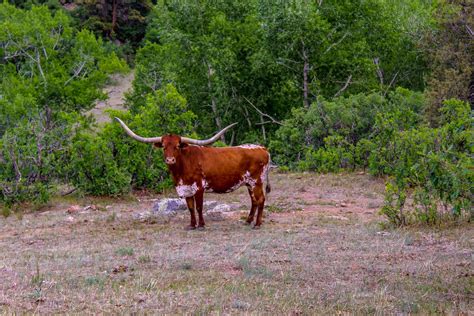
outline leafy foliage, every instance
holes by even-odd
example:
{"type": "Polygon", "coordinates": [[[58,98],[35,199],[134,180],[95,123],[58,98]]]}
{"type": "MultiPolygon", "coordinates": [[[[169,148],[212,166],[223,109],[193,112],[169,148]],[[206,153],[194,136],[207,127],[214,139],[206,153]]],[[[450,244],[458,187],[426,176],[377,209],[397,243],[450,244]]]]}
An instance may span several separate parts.
{"type": "Polygon", "coordinates": [[[29,200],[46,200],[51,186],[60,176],[64,167],[63,154],[69,146],[69,142],[77,130],[87,126],[78,113],[91,108],[95,99],[101,97],[100,86],[105,83],[109,73],[126,70],[127,66],[112,53],[107,53],[100,40],[96,39],[93,34],[85,30],[77,32],[71,27],[69,17],[62,11],[58,10],[53,14],[44,6],[34,6],[29,10],[22,10],[8,4],[0,4],[0,55],[3,61],[0,65],[0,162],[0,186],[2,193],[0,200],[10,204],[18,201],[29,200]]]}
{"type": "Polygon", "coordinates": [[[398,225],[416,222],[435,224],[447,216],[458,217],[469,212],[472,207],[473,192],[471,183],[474,175],[472,171],[473,126],[472,113],[468,104],[457,100],[446,101],[442,109],[441,126],[436,129],[425,126],[422,119],[424,100],[423,95],[399,88],[385,97],[378,94],[362,95],[354,95],[347,98],[341,97],[331,102],[320,99],[317,103],[313,103],[308,111],[294,110],[292,118],[284,121],[271,144],[274,160],[280,164],[292,166],[299,169],[323,172],[337,172],[343,169],[367,168],[371,174],[380,176],[387,175],[391,177],[387,187],[386,201],[382,211],[390,221],[398,225]]]}
{"type": "Polygon", "coordinates": [[[437,27],[427,32],[423,42],[421,43],[425,48],[429,56],[431,72],[428,79],[428,88],[426,92],[430,102],[426,109],[426,115],[429,121],[432,126],[439,126],[441,115],[440,110],[444,101],[452,98],[456,98],[470,103],[471,107],[474,106],[474,43],[473,39],[474,19],[474,2],[461,0],[449,0],[441,2],[434,15],[436,17],[437,27]]]}
{"type": "Polygon", "coordinates": [[[278,3],[258,0],[248,0],[231,4],[227,1],[207,1],[193,2],[173,1],[159,2],[151,14],[146,37],[148,41],[137,59],[138,76],[133,99],[139,98],[143,88],[152,89],[164,83],[173,82],[189,103],[192,111],[199,114],[199,132],[209,133],[232,122],[240,122],[232,139],[238,141],[258,139],[265,144],[269,142],[267,135],[276,129],[277,125],[268,125],[267,117],[258,112],[255,108],[277,119],[289,117],[292,108],[307,107],[319,97],[330,100],[334,95],[375,91],[387,92],[399,84],[414,89],[423,89],[423,71],[427,68],[416,44],[416,36],[430,23],[428,6],[418,2],[409,6],[411,11],[395,5],[379,1],[343,2],[294,1],[278,3]],[[415,12],[418,20],[412,22],[415,12]]]}

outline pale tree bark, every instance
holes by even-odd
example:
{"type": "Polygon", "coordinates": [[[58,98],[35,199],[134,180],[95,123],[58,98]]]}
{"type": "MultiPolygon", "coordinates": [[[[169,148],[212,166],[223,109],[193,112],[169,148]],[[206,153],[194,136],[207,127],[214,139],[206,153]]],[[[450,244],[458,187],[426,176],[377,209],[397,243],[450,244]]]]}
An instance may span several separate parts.
{"type": "MultiPolygon", "coordinates": [[[[211,99],[211,108],[213,112],[215,120],[216,125],[218,129],[218,130],[222,130],[222,122],[217,109],[217,102],[215,97],[212,92],[213,91],[212,82],[212,77],[214,73],[214,72],[211,65],[210,64],[206,62],[207,67],[208,69],[207,73],[208,83],[208,88],[211,99]]],[[[221,135],[221,139],[224,143],[225,141],[225,137],[224,135],[225,134],[221,135]]]]}
{"type": "Polygon", "coordinates": [[[305,108],[309,108],[309,98],[308,100],[309,89],[308,76],[310,68],[309,59],[306,50],[305,46],[304,41],[300,41],[302,42],[302,55],[304,64],[303,65],[303,104],[305,108]]]}
{"type": "Polygon", "coordinates": [[[114,33],[115,33],[116,26],[117,20],[117,1],[119,0],[113,0],[112,7],[112,24],[111,28],[112,28],[111,32],[114,33]]]}

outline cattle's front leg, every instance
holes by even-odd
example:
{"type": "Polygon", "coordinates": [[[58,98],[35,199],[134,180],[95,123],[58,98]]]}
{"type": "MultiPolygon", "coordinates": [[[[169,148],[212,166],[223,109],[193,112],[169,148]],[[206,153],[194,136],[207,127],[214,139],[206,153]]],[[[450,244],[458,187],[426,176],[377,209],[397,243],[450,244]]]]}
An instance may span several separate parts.
{"type": "Polygon", "coordinates": [[[195,196],[195,200],[196,208],[198,215],[198,220],[199,220],[198,224],[198,228],[199,228],[203,229],[205,226],[205,224],[203,216],[203,199],[204,191],[203,189],[199,189],[196,193],[195,196]]]}
{"type": "Polygon", "coordinates": [[[194,197],[186,197],[186,201],[188,209],[189,209],[191,218],[191,222],[187,229],[195,229],[196,227],[195,208],[194,197]]]}

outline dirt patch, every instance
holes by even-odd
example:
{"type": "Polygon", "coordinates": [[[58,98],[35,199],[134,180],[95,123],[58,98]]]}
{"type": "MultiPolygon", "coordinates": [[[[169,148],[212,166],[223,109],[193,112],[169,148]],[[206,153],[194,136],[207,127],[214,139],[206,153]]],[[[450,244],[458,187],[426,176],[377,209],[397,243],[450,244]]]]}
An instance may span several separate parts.
{"type": "Polygon", "coordinates": [[[107,96],[106,100],[101,101],[97,101],[96,106],[85,114],[92,114],[96,119],[96,120],[100,125],[106,122],[110,122],[109,115],[104,111],[108,109],[125,110],[124,103],[125,103],[124,96],[125,98],[125,93],[130,91],[132,87],[132,83],[134,78],[134,72],[130,72],[129,74],[124,75],[120,74],[116,74],[111,77],[111,84],[105,87],[103,91],[107,96]]]}
{"type": "Polygon", "coordinates": [[[441,230],[423,229],[381,230],[378,223],[383,220],[372,205],[382,203],[383,183],[366,175],[271,174],[273,192],[269,196],[263,228],[256,231],[242,223],[241,217],[246,215],[251,204],[245,188],[228,195],[207,195],[206,199],[225,203],[240,202],[241,208],[222,221],[208,221],[205,231],[185,231],[190,216],[184,212],[165,224],[133,221],[133,214],[150,209],[156,199],[176,194],[131,196],[125,199],[81,198],[55,201],[51,207],[42,212],[24,214],[21,220],[13,216],[0,220],[0,313],[26,312],[33,313],[126,313],[145,312],[173,314],[190,313],[320,314],[335,313],[381,314],[440,313],[468,314],[474,310],[473,265],[474,231],[472,225],[441,230]],[[71,213],[66,212],[71,205],[79,205],[81,210],[71,213]]]}

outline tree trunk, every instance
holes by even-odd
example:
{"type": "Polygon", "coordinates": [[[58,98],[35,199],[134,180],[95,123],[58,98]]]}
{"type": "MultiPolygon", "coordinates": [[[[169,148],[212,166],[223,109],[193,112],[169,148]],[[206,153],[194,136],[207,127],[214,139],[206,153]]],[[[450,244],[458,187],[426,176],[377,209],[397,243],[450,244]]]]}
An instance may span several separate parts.
{"type": "Polygon", "coordinates": [[[303,103],[305,108],[309,108],[309,99],[308,101],[309,88],[308,77],[310,65],[304,43],[302,40],[302,53],[304,65],[303,66],[303,103]]]}
{"type": "Polygon", "coordinates": [[[468,100],[470,104],[472,110],[474,107],[474,69],[472,69],[470,81],[468,89],[468,100]]]}
{"type": "MultiPolygon", "coordinates": [[[[208,85],[209,93],[211,97],[211,106],[215,119],[216,126],[218,127],[218,130],[222,130],[222,125],[220,117],[217,110],[217,103],[215,98],[212,92],[212,83],[211,78],[213,74],[213,70],[210,64],[206,62],[208,69],[207,75],[208,79],[208,85]]],[[[225,138],[224,134],[220,137],[223,142],[225,142],[225,138]]]]}
{"type": "Polygon", "coordinates": [[[117,17],[117,1],[119,0],[113,0],[112,7],[112,20],[111,33],[113,34],[115,33],[117,17]]]}
{"type": "Polygon", "coordinates": [[[260,115],[260,120],[262,124],[261,123],[263,137],[265,144],[266,142],[266,133],[265,126],[264,122],[263,115],[260,115]]]}

